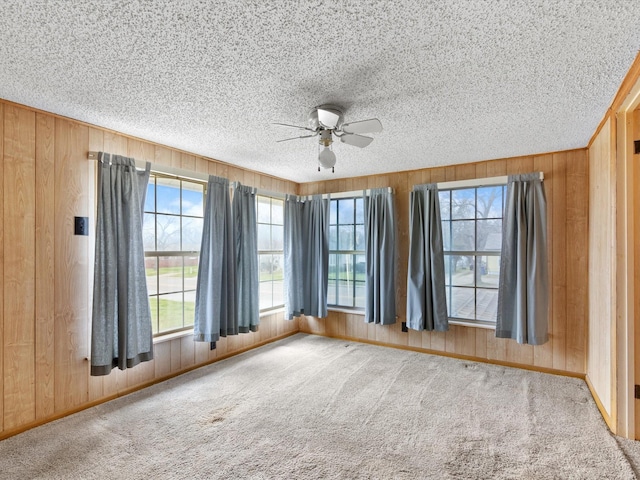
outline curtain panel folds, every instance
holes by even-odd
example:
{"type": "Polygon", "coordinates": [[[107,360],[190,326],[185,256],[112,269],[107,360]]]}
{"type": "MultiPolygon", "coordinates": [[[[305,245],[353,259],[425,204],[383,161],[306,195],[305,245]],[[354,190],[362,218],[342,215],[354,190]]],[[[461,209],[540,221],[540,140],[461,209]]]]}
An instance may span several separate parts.
{"type": "Polygon", "coordinates": [[[234,191],[232,206],[234,229],[234,236],[236,256],[236,309],[238,320],[238,333],[258,332],[259,318],[259,278],[256,213],[256,188],[244,186],[238,183],[234,191]]]}
{"type": "Polygon", "coordinates": [[[329,243],[328,239],[329,225],[329,199],[323,199],[321,195],[315,195],[309,200],[305,201],[303,209],[303,231],[304,259],[303,306],[304,314],[321,318],[327,317],[328,313],[327,306],[329,243]]]}
{"type": "Polygon", "coordinates": [[[304,256],[303,239],[303,212],[304,204],[302,199],[294,195],[287,195],[284,204],[284,289],[285,319],[290,320],[303,314],[304,307],[303,268],[304,256]]]}
{"type": "Polygon", "coordinates": [[[544,186],[538,172],[520,175],[509,175],[508,180],[503,226],[502,249],[496,329],[496,337],[513,339],[522,344],[540,345],[548,341],[548,275],[547,254],[546,201],[544,186]]]}
{"type": "Polygon", "coordinates": [[[150,164],[141,172],[136,170],[134,159],[99,151],[98,159],[97,210],[91,346],[91,376],[107,375],[115,366],[122,370],[153,359],[153,349],[151,315],[147,289],[142,231],[144,202],[150,173],[150,164]]]}
{"type": "Polygon", "coordinates": [[[236,256],[228,179],[209,175],[204,215],[204,221],[196,290],[194,329],[194,341],[216,342],[221,337],[238,334],[238,320],[236,308],[236,256]]]}
{"type": "Polygon", "coordinates": [[[315,195],[310,199],[303,199],[290,194],[285,200],[284,221],[285,302],[285,318],[291,320],[294,316],[307,315],[323,318],[327,316],[328,269],[329,247],[328,243],[329,219],[329,199],[323,199],[321,195],[315,195]]]}
{"type": "Polygon", "coordinates": [[[386,325],[396,323],[396,228],[394,195],[386,188],[379,188],[370,190],[369,195],[364,195],[365,231],[366,284],[365,322],[386,325]]]}
{"type": "Polygon", "coordinates": [[[410,242],[408,262],[407,297],[407,327],[416,330],[428,330],[445,331],[449,329],[447,313],[442,228],[437,183],[414,186],[410,196],[410,242]]]}

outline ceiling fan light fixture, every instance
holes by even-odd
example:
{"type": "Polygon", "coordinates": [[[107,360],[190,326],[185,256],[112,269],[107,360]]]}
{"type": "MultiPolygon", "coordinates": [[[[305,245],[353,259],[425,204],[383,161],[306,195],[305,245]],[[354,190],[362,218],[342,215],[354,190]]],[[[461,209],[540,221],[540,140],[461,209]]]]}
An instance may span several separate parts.
{"type": "Polygon", "coordinates": [[[327,146],[320,153],[318,159],[319,163],[323,168],[328,169],[333,168],[336,163],[336,156],[334,152],[327,146]]]}

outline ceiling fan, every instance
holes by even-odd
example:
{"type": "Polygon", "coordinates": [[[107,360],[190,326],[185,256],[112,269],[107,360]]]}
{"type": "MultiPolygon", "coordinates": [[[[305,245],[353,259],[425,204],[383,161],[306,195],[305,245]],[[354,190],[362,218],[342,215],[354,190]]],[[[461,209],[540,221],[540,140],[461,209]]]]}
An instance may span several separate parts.
{"type": "Polygon", "coordinates": [[[313,108],[310,113],[307,127],[281,123],[273,123],[277,125],[295,128],[309,132],[303,135],[276,141],[281,142],[319,136],[318,142],[321,149],[318,158],[318,172],[321,167],[334,170],[336,159],[335,153],[331,150],[335,135],[342,143],[364,148],[372,142],[373,138],[361,135],[363,133],[374,133],[383,131],[381,122],[376,118],[347,123],[343,123],[343,113],[340,108],[333,105],[322,105],[313,108]]]}

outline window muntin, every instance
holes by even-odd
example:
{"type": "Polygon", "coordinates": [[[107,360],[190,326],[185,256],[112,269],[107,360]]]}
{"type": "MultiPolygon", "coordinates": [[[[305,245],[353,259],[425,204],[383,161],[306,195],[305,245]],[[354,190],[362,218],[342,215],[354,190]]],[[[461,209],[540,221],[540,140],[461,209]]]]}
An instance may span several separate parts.
{"type": "Polygon", "coordinates": [[[448,316],[452,319],[460,319],[477,323],[491,325],[495,324],[497,314],[498,290],[502,233],[502,220],[504,208],[505,185],[476,187],[444,190],[439,191],[443,236],[448,316]]]}
{"type": "Polygon", "coordinates": [[[206,183],[167,176],[153,172],[150,176],[144,210],[143,239],[145,251],[145,264],[154,335],[164,334],[193,327],[195,307],[195,294],[203,225],[204,200],[206,183]]]}
{"type": "Polygon", "coordinates": [[[256,204],[259,272],[259,288],[260,310],[264,311],[284,306],[284,275],[283,246],[284,228],[283,224],[284,212],[284,200],[262,195],[256,195],[256,204]]]}
{"type": "Polygon", "coordinates": [[[364,227],[364,206],[362,197],[354,197],[330,200],[329,242],[328,305],[335,306],[357,308],[365,308],[365,285],[366,265],[364,227]]]}

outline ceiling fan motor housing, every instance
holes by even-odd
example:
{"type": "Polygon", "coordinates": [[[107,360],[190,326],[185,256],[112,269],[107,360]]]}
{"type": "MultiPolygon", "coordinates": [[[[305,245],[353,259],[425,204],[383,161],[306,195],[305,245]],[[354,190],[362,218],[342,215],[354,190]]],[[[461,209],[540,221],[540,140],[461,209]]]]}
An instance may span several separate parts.
{"type": "Polygon", "coordinates": [[[339,130],[341,127],[344,119],[342,110],[340,110],[337,106],[331,105],[320,105],[312,109],[309,115],[309,127],[314,130],[320,129],[339,130]],[[318,109],[325,110],[323,111],[329,112],[337,116],[338,118],[334,125],[325,125],[320,121],[318,113],[318,109]]]}

